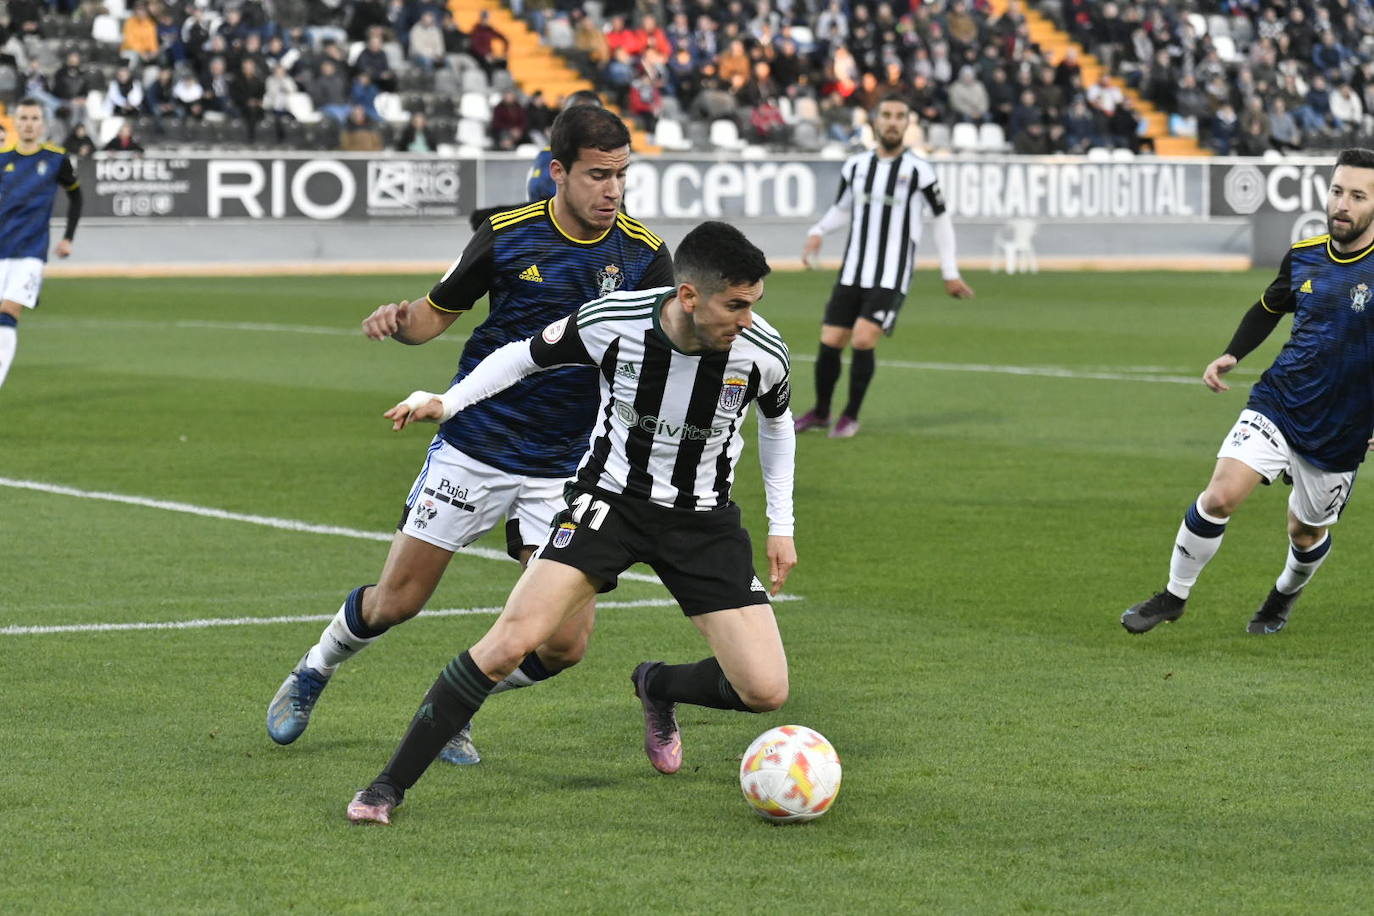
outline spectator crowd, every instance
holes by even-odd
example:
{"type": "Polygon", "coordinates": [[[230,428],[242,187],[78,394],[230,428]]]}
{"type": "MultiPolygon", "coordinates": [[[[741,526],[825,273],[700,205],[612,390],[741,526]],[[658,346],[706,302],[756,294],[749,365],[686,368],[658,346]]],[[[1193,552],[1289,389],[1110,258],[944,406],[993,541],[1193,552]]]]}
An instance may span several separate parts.
{"type": "MultiPolygon", "coordinates": [[[[1075,52],[1053,57],[1034,42],[1021,4],[1013,0],[997,15],[987,0],[509,0],[511,10],[641,128],[677,148],[757,144],[783,149],[859,148],[873,143],[867,115],[882,96],[895,92],[910,98],[929,146],[948,146],[976,133],[982,148],[1043,154],[1113,147],[1138,152],[1153,148],[1146,123],[1122,85],[1167,114],[1168,133],[1193,139],[1220,154],[1323,148],[1365,142],[1374,125],[1374,11],[1369,0],[1049,0],[1029,3],[1103,63],[1103,74],[1087,83],[1075,52]]],[[[561,99],[522,93],[507,70],[509,41],[485,13],[465,32],[445,5],[417,0],[0,0],[0,101],[36,96],[72,146],[221,144],[434,152],[444,143],[500,149],[543,143],[561,99]]]]}

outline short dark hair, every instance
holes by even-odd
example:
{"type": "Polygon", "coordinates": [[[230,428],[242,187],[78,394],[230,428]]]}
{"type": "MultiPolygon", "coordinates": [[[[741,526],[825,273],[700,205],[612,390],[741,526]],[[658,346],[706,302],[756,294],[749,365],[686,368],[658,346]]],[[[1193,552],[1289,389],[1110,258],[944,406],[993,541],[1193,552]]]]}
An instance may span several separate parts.
{"type": "Polygon", "coordinates": [[[594,90],[583,89],[571,93],[562,103],[561,110],[566,110],[574,107],[581,106],[604,107],[602,100],[594,90]]]}
{"type": "Polygon", "coordinates": [[[35,97],[31,96],[25,96],[18,101],[15,105],[16,110],[21,107],[37,107],[43,112],[45,120],[47,115],[46,107],[42,101],[35,97]]]}
{"type": "Polygon", "coordinates": [[[1336,163],[1337,167],[1346,166],[1369,169],[1374,169],[1374,150],[1356,147],[1343,149],[1339,154],[1336,163]]]}
{"type": "Polygon", "coordinates": [[[550,144],[552,158],[562,164],[565,170],[571,171],[582,149],[589,148],[604,151],[613,151],[630,145],[631,139],[629,131],[618,115],[604,108],[583,105],[565,109],[555,119],[551,127],[550,144]]]}
{"type": "Polygon", "coordinates": [[[905,106],[908,110],[912,110],[912,100],[904,93],[896,91],[889,91],[881,97],[875,109],[885,103],[896,102],[905,106]]]}
{"type": "Polygon", "coordinates": [[[692,283],[703,295],[708,297],[730,285],[748,285],[763,279],[771,270],[763,252],[757,247],[735,226],[721,221],[706,221],[693,228],[680,242],[674,254],[674,273],[678,283],[692,283]]]}

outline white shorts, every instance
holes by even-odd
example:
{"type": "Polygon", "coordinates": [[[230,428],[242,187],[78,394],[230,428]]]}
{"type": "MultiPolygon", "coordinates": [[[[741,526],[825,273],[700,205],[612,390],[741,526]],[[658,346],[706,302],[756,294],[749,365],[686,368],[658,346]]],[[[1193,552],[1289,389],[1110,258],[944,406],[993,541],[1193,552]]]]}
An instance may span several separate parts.
{"type": "Polygon", "coordinates": [[[507,551],[516,557],[522,546],[538,546],[546,540],[555,514],[567,507],[563,494],[566,478],[537,478],[507,473],[469,456],[437,436],[428,449],[426,460],[408,497],[398,531],[453,552],[466,546],[495,528],[504,517],[506,521],[507,551]]]}
{"type": "Polygon", "coordinates": [[[37,304],[43,278],[44,262],[38,258],[18,258],[16,259],[0,259],[0,300],[12,301],[32,310],[37,304]]]}
{"type": "Polygon", "coordinates": [[[1299,521],[1313,527],[1329,527],[1335,524],[1349,499],[1356,472],[1331,472],[1317,467],[1292,451],[1278,427],[1264,415],[1246,408],[1220,447],[1217,458],[1230,458],[1243,462],[1271,483],[1286,470],[1294,481],[1288,507],[1299,521]]]}

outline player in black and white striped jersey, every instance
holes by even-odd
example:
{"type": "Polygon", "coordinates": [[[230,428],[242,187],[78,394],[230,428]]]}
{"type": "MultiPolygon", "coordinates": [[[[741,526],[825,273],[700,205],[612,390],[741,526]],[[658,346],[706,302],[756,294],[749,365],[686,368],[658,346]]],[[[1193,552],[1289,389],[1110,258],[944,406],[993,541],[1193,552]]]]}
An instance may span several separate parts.
{"type": "Polygon", "coordinates": [[[859,431],[858,414],[875,370],[875,349],[880,338],[893,332],[898,314],[906,297],[922,231],[922,206],[929,209],[946,292],[954,298],[972,298],[975,292],[961,279],[955,253],[955,234],[932,165],[902,145],[911,110],[906,97],[891,93],[879,102],[873,120],[878,149],[853,156],[843,164],[837,201],[808,232],[802,260],[810,266],[819,253],[823,235],[847,225],[849,229],[842,267],[824,313],[816,371],[817,405],[795,422],[797,431],[830,427],[831,399],[841,372],[841,355],[846,345],[852,345],[849,401],[829,435],[834,438],[849,438],[859,431]]]}
{"type": "Polygon", "coordinates": [[[619,574],[635,562],[648,562],[707,640],[713,655],[694,664],[641,663],[631,677],[645,716],[645,749],[656,770],[676,773],[683,759],[674,706],[678,703],[761,713],[779,708],[789,693],[786,657],[768,594],[753,569],[751,544],[729,492],[743,445],[740,430],[751,402],[759,403],[759,446],[766,493],[771,594],[777,594],[796,562],[792,505],[794,442],[787,348],[774,329],[752,310],[763,294],[768,265],[761,251],[729,224],[707,221],[686,236],[674,256],[675,286],[609,296],[590,302],[533,338],[500,347],[442,396],[418,391],[385,414],[398,430],[416,420],[442,420],[538,371],[565,365],[595,366],[601,377],[600,412],[576,476],[568,485],[568,504],[487,634],[449,663],[431,687],[390,763],[347,807],[350,821],[390,823],[391,813],[447,741],[470,719],[498,681],[595,594],[615,587],[619,574]]]}

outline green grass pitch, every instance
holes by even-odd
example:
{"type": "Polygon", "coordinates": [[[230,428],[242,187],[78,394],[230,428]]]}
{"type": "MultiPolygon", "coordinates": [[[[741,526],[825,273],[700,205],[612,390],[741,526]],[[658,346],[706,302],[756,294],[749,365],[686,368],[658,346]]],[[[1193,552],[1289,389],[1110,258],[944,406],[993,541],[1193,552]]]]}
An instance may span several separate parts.
{"type": "MultiPolygon", "coordinates": [[[[1163,584],[1173,534],[1254,380],[1288,333],[1288,322],[1235,372],[1235,391],[1217,396],[1196,381],[1269,279],[1268,273],[970,275],[979,298],[957,303],[923,270],[894,337],[884,342],[859,437],[843,442],[808,433],[798,441],[799,563],[778,611],[792,666],[792,700],[763,717],[684,708],[685,769],[667,778],[648,767],[627,674],[640,659],[697,660],[705,645],[675,607],[603,607],[587,661],[546,686],[495,697],[475,721],[484,763],[462,770],[436,763],[386,829],[349,827],[343,806],[381,768],[438,668],[486,630],[490,614],[418,617],[341,670],[298,744],[279,749],[264,734],[265,703],[323,625],[314,621],[172,629],[27,633],[23,627],[327,615],[380,569],[386,543],[366,536],[265,527],[239,517],[261,516],[386,536],[423,456],[424,432],[391,433],[379,414],[415,387],[443,388],[470,323],[419,349],[364,340],[357,323],[377,303],[423,294],[432,277],[48,281],[42,308],[22,318],[18,361],[0,395],[0,778],[0,912],[957,913],[1367,912],[1374,702],[1367,666],[1374,626],[1368,558],[1374,507],[1358,486],[1328,561],[1282,635],[1250,638],[1242,629],[1282,566],[1284,488],[1262,488],[1241,512],[1179,623],[1132,638],[1116,622],[1121,610],[1163,584]],[[779,828],[753,816],[737,792],[738,757],[757,733],[788,721],[812,726],[833,740],[846,765],[835,809],[816,823],[779,828]],[[221,510],[232,518],[171,511],[166,502],[221,510]],[[142,505],[87,497],[101,492],[141,498],[142,505]]],[[[760,308],[792,344],[797,411],[810,407],[817,322],[833,273],[777,274],[760,308]]],[[[458,556],[431,607],[487,608],[501,604],[517,569],[485,557],[458,556]]],[[[735,493],[761,545],[763,508],[751,426],[735,493]]],[[[607,599],[636,603],[667,597],[657,585],[629,581],[607,599]]]]}

